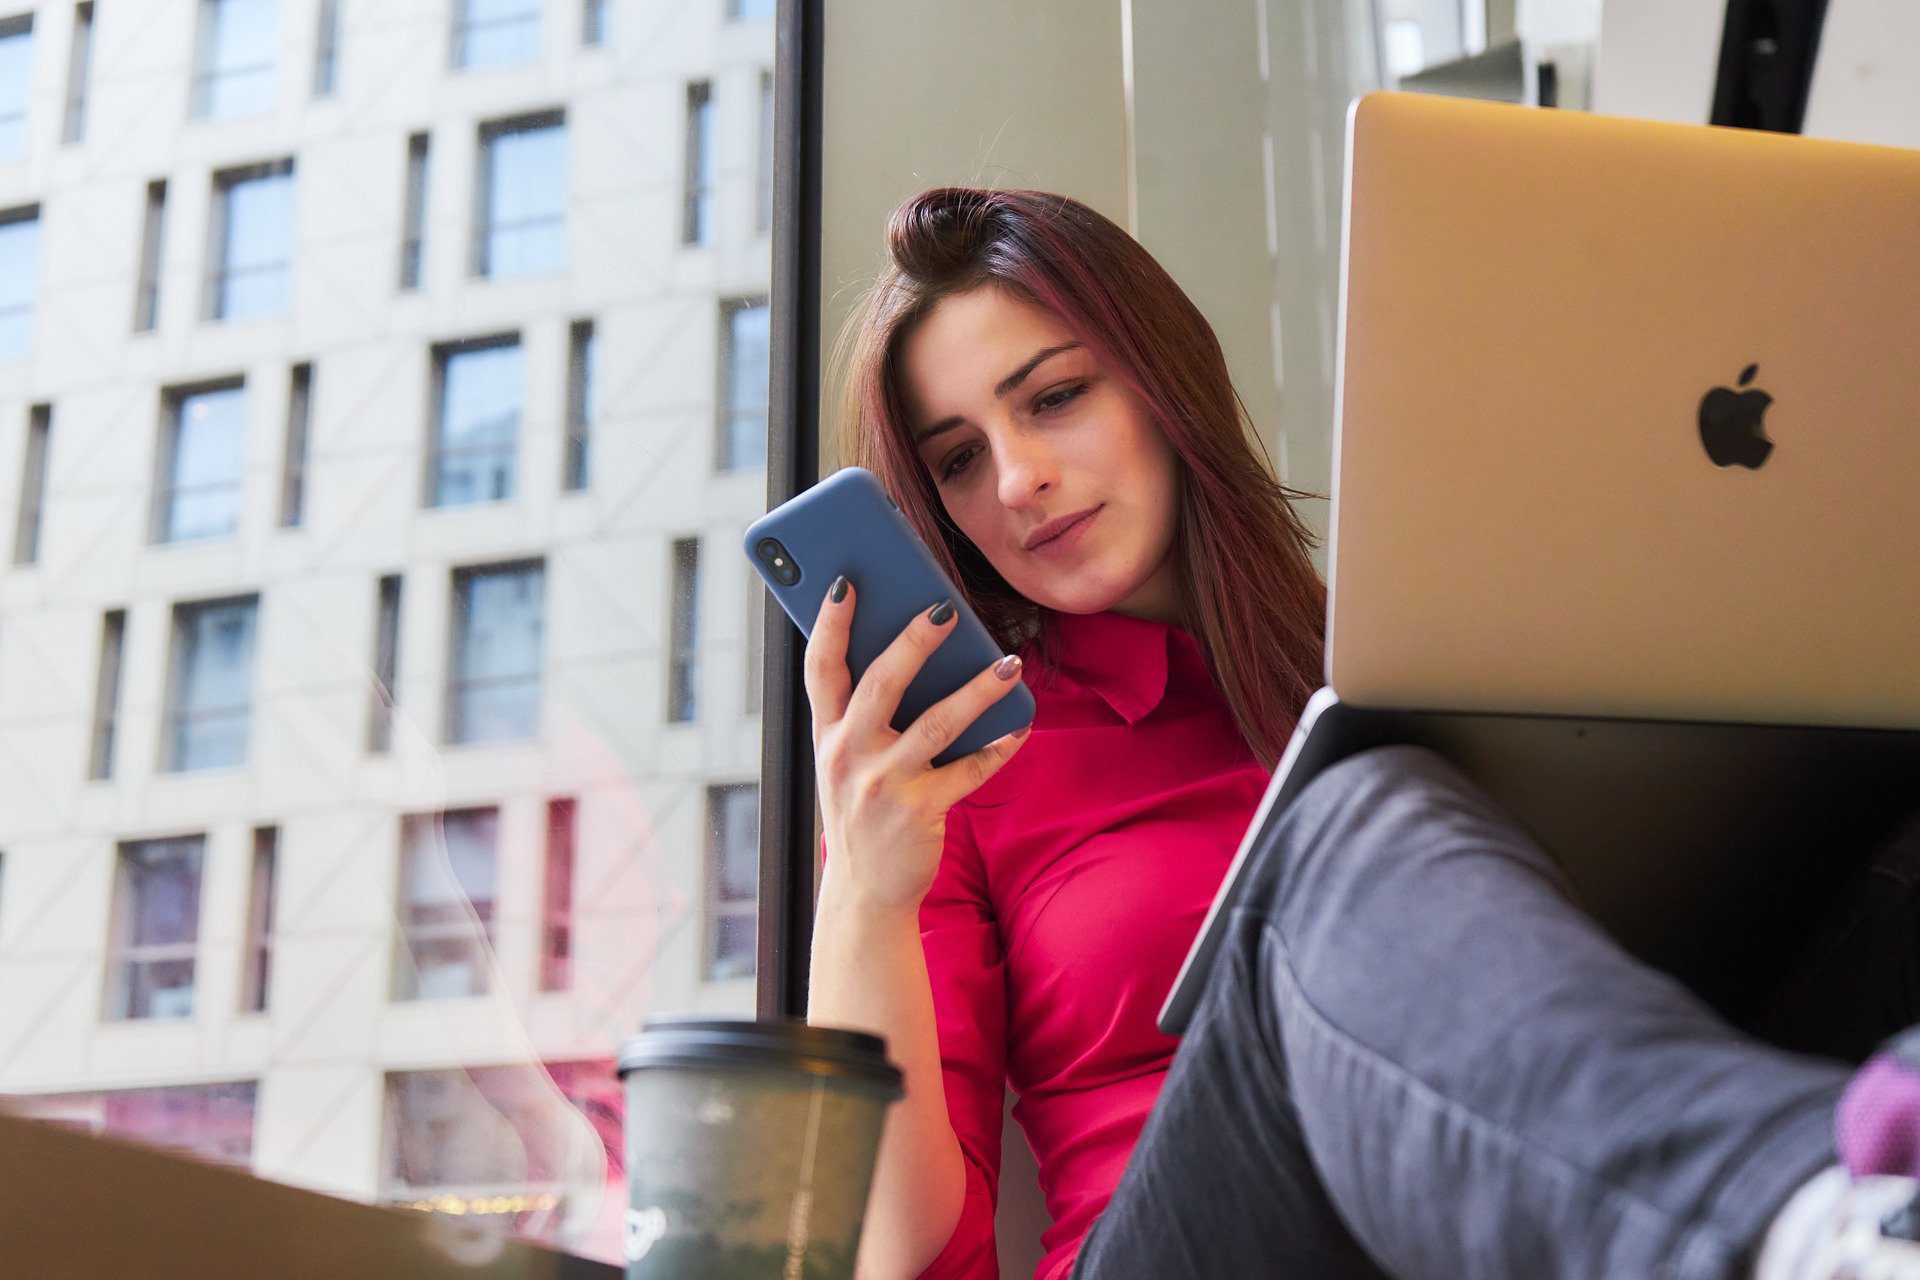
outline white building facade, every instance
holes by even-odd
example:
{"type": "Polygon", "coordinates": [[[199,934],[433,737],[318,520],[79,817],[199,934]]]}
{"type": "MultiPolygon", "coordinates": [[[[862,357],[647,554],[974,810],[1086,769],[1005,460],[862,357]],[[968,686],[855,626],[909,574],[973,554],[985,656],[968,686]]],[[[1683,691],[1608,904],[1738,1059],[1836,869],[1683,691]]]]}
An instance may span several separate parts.
{"type": "Polygon", "coordinates": [[[774,24],[767,0],[0,0],[0,564],[0,1091],[15,1108],[176,1145],[332,1194],[494,1216],[533,1236],[608,1256],[618,1120],[610,1056],[649,1012],[752,1012],[760,586],[737,547],[764,500],[774,24]]]}

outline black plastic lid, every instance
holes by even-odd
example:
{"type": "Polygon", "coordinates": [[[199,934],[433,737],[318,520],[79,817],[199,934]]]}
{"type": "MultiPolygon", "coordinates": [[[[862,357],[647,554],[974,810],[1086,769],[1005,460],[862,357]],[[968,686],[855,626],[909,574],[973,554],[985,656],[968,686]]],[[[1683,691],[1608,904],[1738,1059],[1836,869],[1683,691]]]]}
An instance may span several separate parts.
{"type": "Polygon", "coordinates": [[[688,1017],[648,1018],[640,1033],[623,1044],[617,1062],[619,1075],[642,1068],[735,1067],[782,1068],[820,1075],[849,1077],[896,1098],[904,1096],[902,1073],[887,1060],[884,1039],[861,1032],[813,1026],[798,1020],[758,1021],[688,1017]]]}

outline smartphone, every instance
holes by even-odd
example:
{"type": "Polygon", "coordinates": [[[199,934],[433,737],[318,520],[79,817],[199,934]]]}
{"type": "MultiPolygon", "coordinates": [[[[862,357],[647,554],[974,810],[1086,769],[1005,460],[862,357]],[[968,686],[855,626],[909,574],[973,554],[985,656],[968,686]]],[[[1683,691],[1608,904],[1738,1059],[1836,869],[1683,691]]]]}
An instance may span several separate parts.
{"type": "MultiPolygon", "coordinates": [[[[903,732],[931,705],[947,697],[1004,655],[871,471],[853,466],[838,471],[754,522],[745,533],[744,549],[776,599],[804,634],[808,635],[834,578],[845,574],[855,590],[855,606],[848,647],[848,666],[856,685],[874,659],[920,614],[951,598],[959,616],[944,642],[933,652],[905,692],[891,725],[903,732]]],[[[933,760],[936,765],[950,762],[1032,722],[1035,698],[1022,682],[988,709],[933,760]]]]}

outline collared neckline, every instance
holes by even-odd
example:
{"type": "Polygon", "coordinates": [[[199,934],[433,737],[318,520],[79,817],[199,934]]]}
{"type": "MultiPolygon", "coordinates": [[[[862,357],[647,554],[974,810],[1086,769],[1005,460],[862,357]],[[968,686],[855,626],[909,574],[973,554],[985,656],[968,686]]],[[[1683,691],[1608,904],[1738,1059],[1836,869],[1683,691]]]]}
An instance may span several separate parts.
{"type": "Polygon", "coordinates": [[[1056,642],[1056,665],[1064,675],[1094,691],[1131,726],[1154,710],[1165,697],[1169,681],[1170,649],[1177,628],[1169,623],[1109,611],[1087,614],[1052,613],[1056,642]]]}

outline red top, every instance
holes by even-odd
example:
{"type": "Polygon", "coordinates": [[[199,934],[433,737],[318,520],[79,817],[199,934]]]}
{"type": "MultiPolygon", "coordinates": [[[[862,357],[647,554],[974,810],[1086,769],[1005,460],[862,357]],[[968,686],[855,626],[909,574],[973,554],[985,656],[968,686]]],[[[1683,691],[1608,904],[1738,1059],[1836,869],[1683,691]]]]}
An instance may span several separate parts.
{"type": "Polygon", "coordinates": [[[1059,616],[1058,667],[1046,672],[1029,652],[1025,675],[1038,701],[1033,735],[1002,771],[950,812],[942,864],[920,912],[950,1114],[967,1166],[967,1199],[956,1232],[922,1280],[991,1280],[997,1276],[994,1217],[1005,1087],[1019,1095],[1013,1112],[1035,1154],[1050,1216],[1039,1280],[1066,1277],[1082,1238],[1110,1198],[1172,1060],[1177,1041],[1158,1032],[1154,1020],[1271,776],[1246,746],[1191,634],[1168,624],[1103,613],[1059,616]]]}

